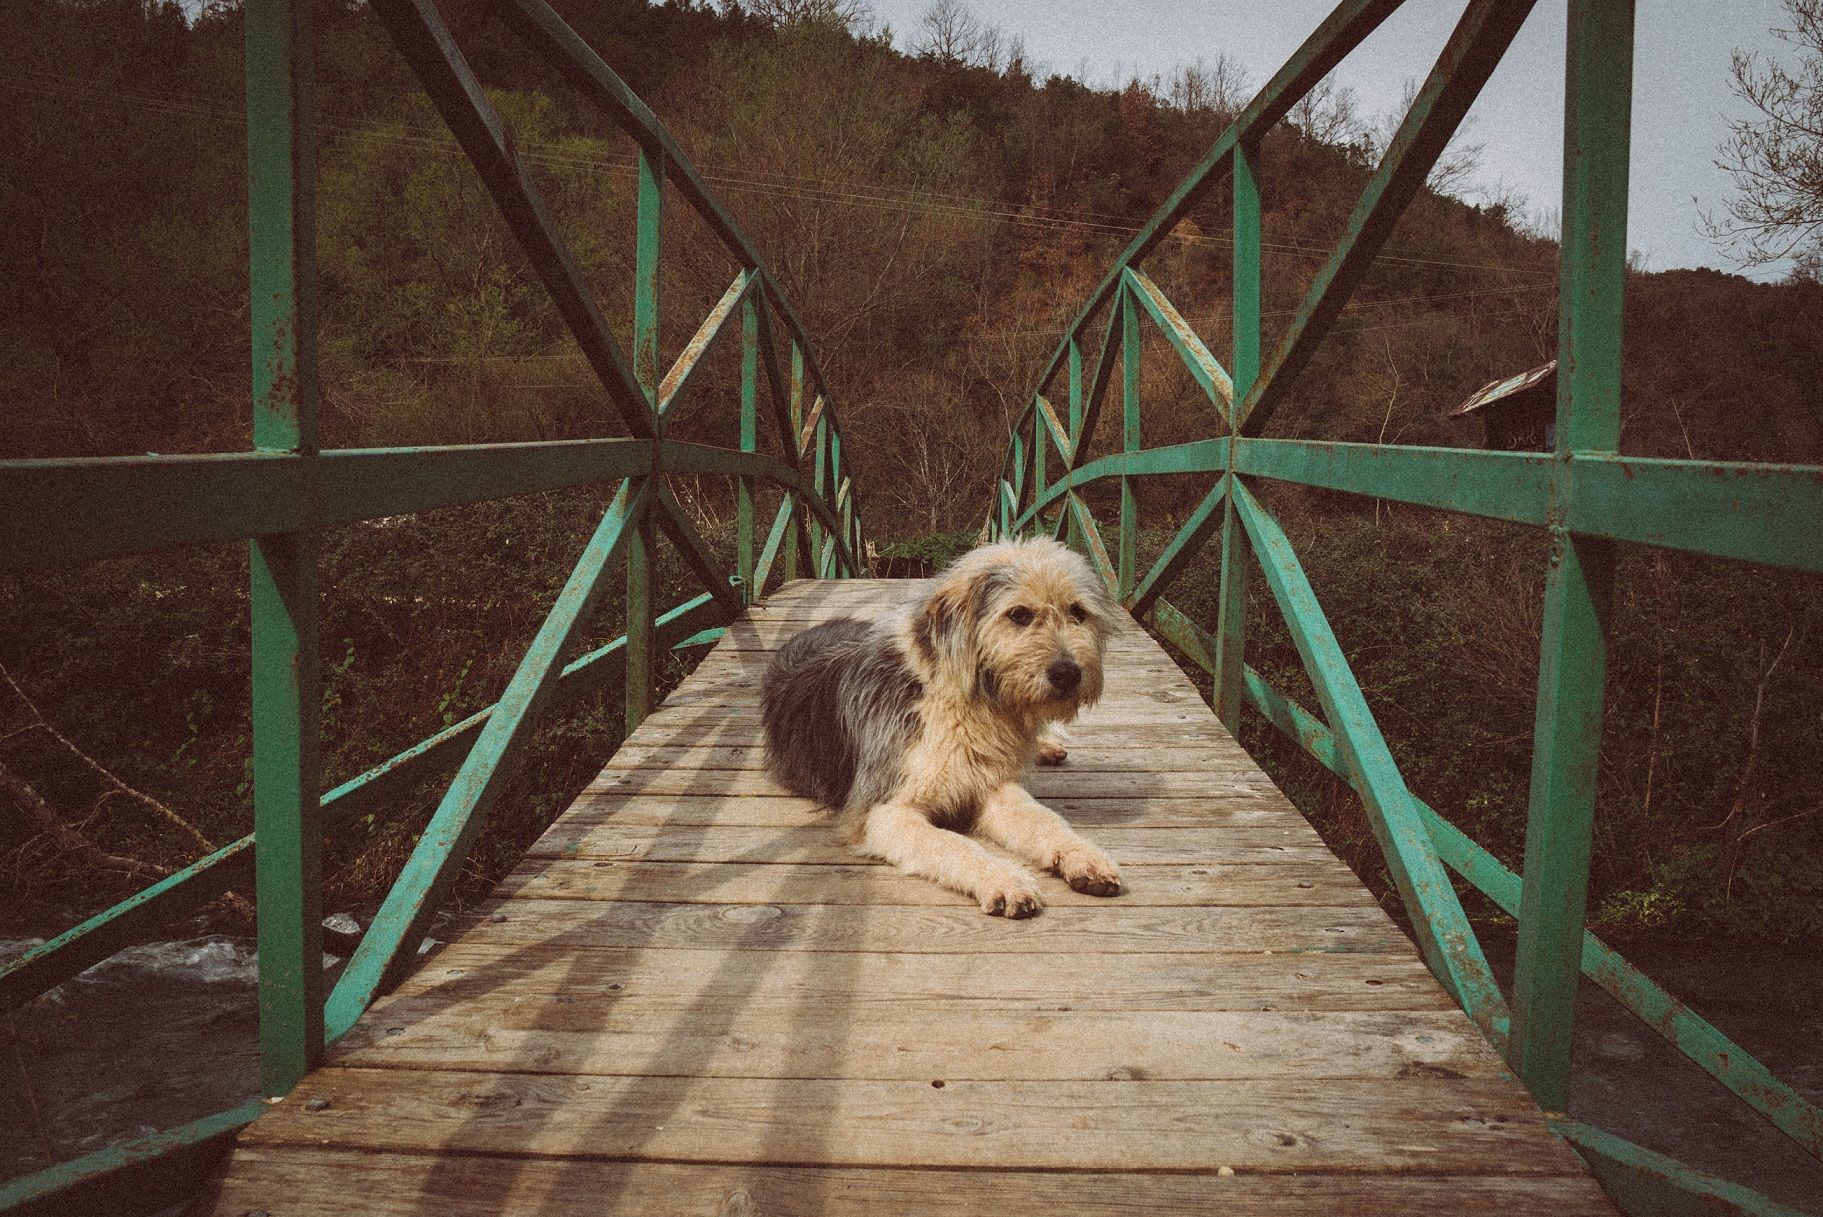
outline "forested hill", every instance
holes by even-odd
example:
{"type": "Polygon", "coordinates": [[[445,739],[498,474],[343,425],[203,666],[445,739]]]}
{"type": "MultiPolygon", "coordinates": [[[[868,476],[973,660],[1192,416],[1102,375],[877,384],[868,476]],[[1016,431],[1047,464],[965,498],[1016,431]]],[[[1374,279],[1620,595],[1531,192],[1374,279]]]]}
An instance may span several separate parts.
{"type": "MultiPolygon", "coordinates": [[[[838,397],[862,511],[874,539],[936,556],[965,543],[981,520],[1008,431],[1050,352],[1117,252],[1273,69],[1224,58],[1220,25],[1186,21],[1183,54],[1201,65],[1107,90],[1041,70],[983,29],[921,56],[833,24],[767,22],[733,7],[559,2],[562,12],[668,123],[787,288],[838,397]]],[[[250,444],[242,33],[237,9],[128,0],[5,0],[0,5],[0,458],[243,449],[250,444]]],[[[1823,744],[1823,579],[1624,546],[1618,573],[1591,910],[1601,926],[1699,928],[1794,939],[1823,932],[1823,826],[1816,795],[1823,744]]],[[[317,8],[318,232],[324,444],[338,447],[613,434],[612,412],[476,178],[370,12],[331,0],[317,8]]],[[[218,544],[0,579],[0,771],[30,786],[67,832],[0,804],[0,885],[92,907],[249,830],[246,547],[218,544]],[[98,869],[70,833],[117,860],[98,869]]],[[[1412,788],[1512,864],[1521,854],[1534,711],[1545,540],[1533,529],[1267,485],[1412,788]]],[[[331,530],[322,537],[325,782],[341,782],[494,700],[603,507],[596,487],[331,530]]],[[[1413,206],[1273,425],[1274,434],[1413,443],[1474,443],[1445,417],[1473,389],[1555,355],[1557,251],[1538,220],[1554,199],[1478,204],[1472,127],[1413,206]]],[[[1683,271],[1629,277],[1623,450],[1658,456],[1822,462],[1823,287],[1683,271]]],[[[622,342],[631,330],[634,147],[471,0],[439,0],[622,342]]],[[[1335,239],[1392,124],[1327,86],[1267,138],[1262,154],[1267,340],[1281,331],[1335,239]]],[[[545,730],[472,856],[462,891],[481,892],[594,773],[620,736],[614,690],[545,730]]],[[[1146,267],[1219,354],[1228,350],[1229,198],[1218,185],[1146,267]]],[[[1242,739],[1361,874],[1389,893],[1377,847],[1349,791],[1255,722],[1242,739]]],[[[736,271],[685,206],[671,207],[666,228],[663,352],[675,353],[736,271]]],[[[427,796],[331,842],[332,900],[369,898],[392,879],[431,803],[427,796]]],[[[1147,446],[1212,435],[1220,425],[1165,342],[1147,327],[1142,372],[1147,446]]],[[[703,391],[672,429],[677,437],[735,444],[738,354],[723,348],[698,372],[703,391]]],[[[1276,611],[1256,579],[1247,612],[1248,660],[1276,686],[1315,704],[1276,611]]],[[[1142,570],[1206,487],[1163,479],[1143,487],[1142,570]]],[[[730,487],[709,478],[679,492],[722,554],[733,548],[730,487]]],[[[1172,587],[1180,608],[1214,623],[1214,564],[1201,562],[1172,587]]],[[[672,553],[659,550],[661,604],[698,591],[672,553]]],[[[587,644],[603,644],[625,628],[611,596],[587,644]]],[[[1108,410],[1097,450],[1114,442],[1120,411],[1108,410]]]]}
{"type": "MultiPolygon", "coordinates": [[[[874,37],[809,22],[778,28],[740,10],[611,0],[558,7],[677,133],[788,288],[846,407],[863,484],[900,501],[875,516],[912,532],[962,526],[978,515],[1011,412],[1108,259],[1192,165],[1273,64],[1239,77],[1215,30],[1185,53],[1216,62],[1108,91],[1031,67],[1011,48],[913,57],[874,37]]],[[[0,401],[0,454],[13,456],[245,446],[244,145],[239,14],[227,5],[189,22],[176,5],[18,1],[0,11],[0,183],[0,401]]],[[[602,399],[478,184],[371,15],[362,7],[319,5],[320,242],[326,442],[358,444],[534,438],[599,431],[602,399]]],[[[1483,382],[1549,359],[1555,346],[1554,251],[1509,205],[1475,206],[1429,192],[1415,204],[1333,338],[1277,429],[1332,438],[1457,442],[1442,413],[1483,382]]],[[[1823,445],[1801,387],[1823,382],[1823,314],[1814,285],[1760,286],[1727,275],[1638,275],[1633,283],[1626,448],[1652,454],[1814,461],[1823,445]]],[[[612,321],[625,333],[630,305],[631,146],[476,4],[443,4],[445,14],[511,128],[612,321]]],[[[1345,90],[1327,89],[1266,142],[1264,162],[1268,334],[1287,318],[1339,230],[1391,121],[1357,112],[1345,90]]],[[[1227,199],[1219,189],[1152,259],[1151,270],[1219,353],[1227,347],[1227,199]]],[[[668,342],[679,343],[726,284],[729,268],[677,207],[667,291],[668,342]]],[[[1147,402],[1160,441],[1208,431],[1188,381],[1172,382],[1163,350],[1157,375],[1180,408],[1147,402]]],[[[1460,190],[1475,174],[1472,147],[1442,170],[1460,190]]]]}

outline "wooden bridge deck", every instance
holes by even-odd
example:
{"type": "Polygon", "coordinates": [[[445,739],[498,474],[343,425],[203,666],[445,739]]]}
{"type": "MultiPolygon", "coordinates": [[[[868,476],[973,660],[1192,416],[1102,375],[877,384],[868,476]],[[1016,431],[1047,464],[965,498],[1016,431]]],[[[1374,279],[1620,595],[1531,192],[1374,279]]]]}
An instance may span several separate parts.
{"type": "Polygon", "coordinates": [[[1113,642],[1105,701],[1079,726],[1068,765],[1034,775],[1033,790],[1103,843],[1123,866],[1130,891],[1111,901],[1077,895],[1047,878],[1045,913],[1024,923],[982,916],[968,900],[855,858],[761,771],[757,684],[769,651],[814,620],[867,612],[908,585],[879,581],[790,585],[736,625],[454,937],[338,1044],[327,1063],[247,1131],[203,1208],[221,1214],[772,1214],[1412,1212],[1612,1213],[1601,1191],[1421,963],[1412,945],[1214,718],[1188,680],[1135,624],[1113,642]]]}

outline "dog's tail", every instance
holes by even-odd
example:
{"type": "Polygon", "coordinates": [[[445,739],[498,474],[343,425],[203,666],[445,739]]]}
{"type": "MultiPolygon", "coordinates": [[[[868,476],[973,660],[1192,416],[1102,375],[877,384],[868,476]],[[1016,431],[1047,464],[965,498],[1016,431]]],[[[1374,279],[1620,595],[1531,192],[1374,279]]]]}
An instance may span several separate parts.
{"type": "Polygon", "coordinates": [[[830,620],[794,636],[778,651],[762,679],[762,712],[768,770],[777,782],[794,793],[836,810],[845,806],[855,776],[855,750],[840,705],[842,682],[871,626],[865,621],[847,617],[830,620]]]}

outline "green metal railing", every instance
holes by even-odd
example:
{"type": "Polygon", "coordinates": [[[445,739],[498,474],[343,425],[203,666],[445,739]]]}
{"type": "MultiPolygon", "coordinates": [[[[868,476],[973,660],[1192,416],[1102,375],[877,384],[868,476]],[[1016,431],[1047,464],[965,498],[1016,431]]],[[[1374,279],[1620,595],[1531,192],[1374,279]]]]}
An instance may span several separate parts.
{"type": "MultiPolygon", "coordinates": [[[[622,353],[493,108],[431,0],[374,0],[372,6],[475,168],[626,427],[624,438],[401,449],[320,449],[316,373],[311,6],[303,0],[247,0],[246,35],[254,450],[240,453],[0,462],[0,568],[26,568],[226,539],[248,539],[251,586],[254,832],[0,968],[0,1010],[13,1008],[231,889],[252,885],[257,911],[262,1092],[284,1095],[404,968],[539,720],[557,703],[598,691],[623,672],[628,734],[651,710],[655,650],[706,644],[777,576],[842,577],[861,573],[865,543],[834,404],[802,326],[767,267],[656,117],[542,0],[495,0],[494,11],[631,137],[639,149],[632,359],[622,353]],[[319,760],[318,543],[323,529],[350,522],[555,489],[618,482],[611,504],[498,702],[323,794],[319,760]],[[331,992],[324,993],[321,851],[325,832],[373,813],[386,814],[422,782],[454,774],[399,877],[331,992]],[[660,253],[668,186],[693,209],[741,269],[667,371],[660,359],[660,253]],[[713,347],[738,326],[741,358],[738,450],[666,439],[713,347]],[[724,572],[666,483],[672,473],[728,475],[736,480],[736,570],[724,572]],[[626,635],[579,656],[571,653],[621,558],[626,562],[626,635]],[[652,549],[662,531],[705,591],[662,613],[653,604],[652,549]],[[778,487],[782,499],[762,543],[754,526],[758,485],[778,487]],[[776,455],[761,450],[761,430],[775,431],[776,455]]],[[[0,1209],[57,1211],[110,1198],[125,1212],[159,1207],[165,1180],[258,1114],[257,1102],[0,1187],[0,1209]]]]}
{"type": "Polygon", "coordinates": [[[1528,15],[1531,0],[1472,0],[1363,190],[1341,236],[1270,355],[1261,348],[1261,137],[1400,4],[1400,0],[1344,0],[1267,84],[1119,256],[1052,355],[1011,435],[986,525],[991,535],[1065,534],[1087,554],[1122,602],[1212,675],[1216,713],[1234,731],[1249,705],[1359,793],[1426,962],[1626,1208],[1634,1212],[1787,1211],[1767,1199],[1566,1117],[1575,1000],[1585,974],[1812,1156],[1823,1157],[1823,1112],[1585,929],[1585,906],[1616,542],[1635,542],[1809,571],[1823,570],[1823,468],[1621,457],[1618,440],[1633,29],[1632,0],[1569,0],[1556,451],[1529,453],[1275,439],[1262,434],[1528,15]],[[1251,488],[1257,478],[1286,482],[1540,526],[1550,537],[1523,880],[1410,792],[1284,530],[1251,488]],[[1143,267],[1144,260],[1224,173],[1233,186],[1232,371],[1224,369],[1143,267]],[[1226,435],[1170,446],[1143,448],[1139,373],[1142,317],[1158,326],[1222,421],[1226,435]],[[1321,716],[1293,703],[1244,662],[1246,585],[1256,561],[1317,693],[1321,716]],[[1211,487],[1148,571],[1138,572],[1138,478],[1199,477],[1211,487]],[[1449,874],[1453,871],[1519,921],[1512,1002],[1500,992],[1449,874]],[[1161,595],[1218,536],[1220,590],[1214,631],[1194,622],[1161,595]],[[1116,361],[1121,368],[1120,450],[1092,458],[1089,450],[1116,361]],[[1111,549],[1081,489],[1112,478],[1119,481],[1118,534],[1111,549]],[[1084,364],[1099,320],[1099,354],[1084,364]],[[1066,415],[1051,401],[1067,392],[1066,415]]]}

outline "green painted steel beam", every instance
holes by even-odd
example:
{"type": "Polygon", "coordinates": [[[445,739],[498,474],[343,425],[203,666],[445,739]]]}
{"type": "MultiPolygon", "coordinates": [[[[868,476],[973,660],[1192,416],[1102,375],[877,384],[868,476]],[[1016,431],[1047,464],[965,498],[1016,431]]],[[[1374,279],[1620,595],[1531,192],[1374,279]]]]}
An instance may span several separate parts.
{"type": "Polygon", "coordinates": [[[1348,765],[1395,884],[1405,902],[1418,943],[1433,971],[1493,1043],[1504,1043],[1507,1015],[1503,998],[1450,881],[1413,806],[1413,800],[1343,652],[1284,532],[1243,483],[1235,482],[1229,493],[1250,537],[1261,568],[1331,724],[1336,726],[1348,765]]]}
{"type": "Polygon", "coordinates": [[[668,417],[688,395],[694,384],[697,371],[702,366],[738,310],[745,314],[743,307],[748,301],[756,282],[751,272],[744,271],[739,273],[687,342],[658,385],[658,414],[668,417]]]}
{"type": "MultiPolygon", "coordinates": [[[[1585,930],[1581,936],[1579,970],[1674,1048],[1752,1107],[1811,1156],[1823,1158],[1823,1110],[1776,1076],[1753,1055],[1645,975],[1594,934],[1585,930]]],[[[1517,918],[1522,902],[1522,878],[1416,796],[1413,801],[1442,860],[1506,913],[1517,918]]],[[[1332,732],[1309,712],[1281,694],[1251,668],[1246,669],[1247,698],[1270,723],[1351,787],[1354,781],[1332,732]]]]}
{"type": "MultiPolygon", "coordinates": [[[[331,1041],[348,1030],[381,990],[412,958],[432,915],[501,791],[534,724],[550,700],[569,645],[588,620],[606,585],[605,572],[639,532],[648,499],[648,486],[625,483],[618,492],[473,745],[340,978],[328,1002],[326,1032],[331,1041]]],[[[629,667],[638,644],[633,628],[628,628],[629,667]]]]}
{"type": "Polygon", "coordinates": [[[1117,570],[1109,554],[1104,540],[1092,514],[1079,496],[1072,491],[1067,494],[1067,508],[1083,538],[1087,554],[1092,564],[1112,593],[1117,581],[1117,570]]]}
{"type": "Polygon", "coordinates": [[[1823,571],[1823,531],[1816,526],[1823,517],[1823,466],[1812,466],[1652,459],[1579,452],[1567,456],[1573,485],[1565,514],[1566,525],[1574,532],[1802,570],[1823,571]]]}
{"type": "Polygon", "coordinates": [[[1720,1217],[1726,1214],[1739,1214],[1743,1217],[1808,1217],[1801,1211],[1782,1204],[1759,1193],[1592,1126],[1567,1119],[1551,1119],[1550,1128],[1577,1149],[1613,1201],[1632,1217],[1720,1217]]]}
{"type": "Polygon", "coordinates": [[[1555,460],[1551,454],[1256,438],[1237,441],[1233,459],[1236,473],[1530,524],[1544,524],[1555,460]]]}
{"type": "Polygon", "coordinates": [[[1217,643],[1216,637],[1205,630],[1167,600],[1159,599],[1154,603],[1147,620],[1159,634],[1186,654],[1206,672],[1213,673],[1218,670],[1217,643]]]}
{"type": "Polygon", "coordinates": [[[1040,393],[1035,398],[1037,414],[1055,449],[1067,469],[1072,461],[1074,452],[1074,442],[1073,427],[1067,427],[1057,415],[1053,405],[1040,393]]]}
{"type": "Polygon", "coordinates": [[[1223,423],[1227,426],[1234,389],[1233,382],[1192,327],[1153,280],[1138,267],[1128,266],[1125,271],[1130,299],[1137,301],[1160,329],[1217,412],[1223,423]]]}
{"type": "Polygon", "coordinates": [[[148,1214],[194,1199],[199,1181],[228,1152],[237,1133],[265,1112],[265,1104],[254,1100],[178,1127],[144,1136],[0,1184],[0,1212],[10,1217],[73,1217],[78,1214],[107,1214],[113,1217],[148,1214]]]}
{"type": "Polygon", "coordinates": [[[1086,463],[1053,481],[1034,505],[1018,518],[1021,527],[1038,511],[1062,498],[1065,493],[1100,480],[1148,475],[1176,475],[1223,472],[1227,465],[1230,439],[1225,436],[1131,452],[1116,452],[1086,463]]]}
{"type": "Polygon", "coordinates": [[[699,583],[715,597],[730,618],[738,615],[746,607],[741,593],[728,579],[689,516],[664,482],[655,480],[651,494],[663,513],[658,513],[658,523],[699,583]]]}
{"type": "Polygon", "coordinates": [[[646,438],[656,433],[648,401],[613,339],[602,314],[502,124],[432,0],[373,0],[373,9],[471,162],[588,362],[632,433],[646,438]]]}
{"type": "MultiPolygon", "coordinates": [[[[1262,331],[1262,225],[1260,189],[1256,171],[1258,142],[1251,139],[1236,142],[1230,155],[1233,234],[1231,268],[1233,394],[1227,419],[1233,440],[1230,447],[1227,480],[1231,490],[1241,441],[1235,422],[1235,400],[1244,400],[1257,381],[1261,363],[1262,331]]],[[[1242,727],[1247,588],[1253,563],[1246,533],[1230,493],[1223,505],[1213,688],[1214,709],[1224,726],[1237,737],[1242,727]]]]}
{"type": "Polygon", "coordinates": [[[1568,1104],[1577,989],[1598,774],[1615,561],[1613,542],[1572,533],[1566,510],[1577,502],[1578,453],[1614,454],[1619,447],[1624,283],[1627,271],[1627,202],[1633,42],[1633,0],[1570,0],[1566,36],[1565,131],[1559,318],[1556,444],[1561,463],[1553,484],[1549,523],[1551,545],[1545,587],[1522,899],[1515,960],[1511,1062],[1545,1111],[1563,1113],[1568,1104]]]}
{"type": "Polygon", "coordinates": [[[1205,496],[1165,548],[1133,593],[1127,606],[1135,616],[1144,617],[1155,600],[1201,551],[1209,538],[1223,523],[1228,480],[1225,475],[1205,496]]]}
{"type": "Polygon", "coordinates": [[[249,542],[249,591],[253,818],[259,846],[255,858],[261,1089],[266,1095],[283,1095],[321,1059],[323,972],[321,912],[320,715],[317,452],[319,444],[316,339],[314,66],[311,9],[303,0],[249,0],[244,23],[248,132],[248,185],[252,430],[255,449],[297,455],[300,475],[290,494],[299,518],[295,530],[261,535],[249,542]]]}
{"type": "Polygon", "coordinates": [[[544,61],[557,68],[583,95],[609,115],[642,148],[665,159],[672,185],[742,266],[752,270],[793,338],[808,356],[814,381],[827,392],[827,381],[809,345],[806,330],[762,258],[660,120],[573,29],[542,0],[493,0],[493,7],[544,61]]]}
{"type": "MultiPolygon", "coordinates": [[[[235,453],[58,459],[0,462],[0,495],[12,508],[0,522],[0,570],[69,563],[203,542],[234,540],[294,531],[304,527],[305,456],[293,451],[255,451],[235,453]]],[[[627,437],[415,448],[323,450],[316,458],[316,522],[322,527],[620,479],[651,467],[651,442],[627,437]]]]}
{"type": "MultiPolygon", "coordinates": [[[[1404,0],[1342,0],[1292,54],[1127,245],[1070,326],[1069,335],[1076,336],[1122,281],[1123,268],[1140,262],[1170,231],[1212,183],[1210,178],[1238,144],[1258,136],[1279,121],[1344,58],[1402,4],[1404,0]]],[[[1066,344],[1060,346],[1037,380],[1040,385],[1047,384],[1066,355],[1066,344]]]]}
{"type": "Polygon", "coordinates": [[[1253,386],[1234,411],[1234,432],[1261,432],[1324,336],[1328,333],[1407,206],[1424,184],[1436,161],[1530,11],[1533,0],[1471,0],[1348,219],[1340,242],[1312,281],[1303,302],[1253,386]]]}
{"type": "MultiPolygon", "coordinates": [[[[750,453],[757,451],[758,442],[757,413],[759,337],[758,309],[749,298],[742,304],[742,355],[741,362],[739,443],[743,452],[750,453]]],[[[743,601],[750,604],[759,596],[753,580],[755,556],[753,484],[751,477],[742,476],[737,481],[736,542],[737,577],[740,581],[743,601]]]]}
{"type": "MultiPolygon", "coordinates": [[[[780,551],[795,514],[794,496],[788,491],[782,498],[771,528],[755,566],[753,578],[753,591],[756,599],[765,594],[765,586],[780,551]]],[[[791,551],[790,547],[786,547],[787,556],[791,551]]]]}
{"type": "MultiPolygon", "coordinates": [[[[1119,299],[1119,318],[1121,330],[1122,374],[1122,451],[1130,455],[1141,450],[1141,386],[1142,352],[1139,310],[1131,290],[1122,290],[1119,299]]],[[[1119,522],[1116,597],[1124,603],[1132,593],[1136,572],[1139,522],[1139,509],[1133,478],[1124,473],[1120,480],[1119,522]]]]}

